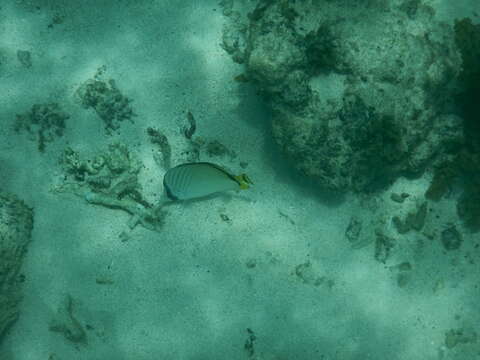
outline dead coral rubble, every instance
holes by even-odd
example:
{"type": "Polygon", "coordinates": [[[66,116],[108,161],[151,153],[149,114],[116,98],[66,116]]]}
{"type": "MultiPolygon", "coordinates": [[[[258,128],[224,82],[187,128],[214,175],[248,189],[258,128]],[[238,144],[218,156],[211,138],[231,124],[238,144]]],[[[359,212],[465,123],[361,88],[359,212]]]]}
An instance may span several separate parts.
{"type": "Polygon", "coordinates": [[[59,192],[72,192],[82,197],[89,203],[122,210],[133,216],[128,225],[132,228],[139,224],[150,230],[159,230],[163,224],[166,213],[160,206],[156,206],[147,202],[142,194],[142,190],[138,180],[138,175],[142,166],[141,162],[133,156],[125,145],[118,143],[109,145],[107,150],[90,159],[82,159],[79,153],[70,148],[66,149],[61,160],[65,172],[67,176],[67,182],[55,190],[59,192]],[[73,183],[68,181],[72,179],[73,183]]]}

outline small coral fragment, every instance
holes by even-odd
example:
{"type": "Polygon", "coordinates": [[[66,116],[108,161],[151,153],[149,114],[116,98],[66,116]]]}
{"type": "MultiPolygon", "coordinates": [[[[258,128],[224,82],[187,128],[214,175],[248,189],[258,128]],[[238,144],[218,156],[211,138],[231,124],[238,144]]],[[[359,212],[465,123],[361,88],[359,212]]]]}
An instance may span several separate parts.
{"type": "Polygon", "coordinates": [[[196,121],[193,115],[189,110],[187,113],[187,119],[189,123],[189,125],[188,127],[184,127],[183,132],[185,136],[187,139],[191,139],[196,130],[196,121]]]}
{"type": "Polygon", "coordinates": [[[59,309],[56,318],[52,320],[52,321],[49,327],[49,331],[58,332],[64,335],[67,340],[73,343],[87,345],[87,336],[86,332],[81,324],[77,319],[74,314],[74,302],[71,296],[67,295],[62,305],[59,309]]]}
{"type": "Polygon", "coordinates": [[[147,130],[147,134],[149,135],[151,143],[157,145],[159,149],[154,154],[154,159],[157,164],[168,170],[171,166],[171,148],[167,138],[160,130],[149,127],[147,130]]]}

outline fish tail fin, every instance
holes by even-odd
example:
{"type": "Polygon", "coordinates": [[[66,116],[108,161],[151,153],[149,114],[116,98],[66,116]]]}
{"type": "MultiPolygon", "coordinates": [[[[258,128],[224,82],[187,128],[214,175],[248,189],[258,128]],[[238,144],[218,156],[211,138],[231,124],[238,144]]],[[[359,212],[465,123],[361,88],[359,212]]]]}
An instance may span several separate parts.
{"type": "Polygon", "coordinates": [[[248,189],[253,182],[250,179],[246,174],[240,174],[242,175],[235,176],[235,178],[239,185],[241,190],[248,189]]]}

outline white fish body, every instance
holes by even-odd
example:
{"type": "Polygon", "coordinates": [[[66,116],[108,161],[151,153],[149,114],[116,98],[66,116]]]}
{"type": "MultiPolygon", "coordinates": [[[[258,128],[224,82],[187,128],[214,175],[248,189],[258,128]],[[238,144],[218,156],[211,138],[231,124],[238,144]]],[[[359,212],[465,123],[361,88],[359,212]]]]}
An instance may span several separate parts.
{"type": "Polygon", "coordinates": [[[249,187],[250,181],[246,175],[242,175],[236,176],[229,173],[221,167],[211,163],[205,162],[191,163],[182,164],[168,170],[164,176],[163,184],[168,197],[173,200],[186,200],[196,198],[204,197],[215,193],[233,190],[245,189],[249,187]]]}

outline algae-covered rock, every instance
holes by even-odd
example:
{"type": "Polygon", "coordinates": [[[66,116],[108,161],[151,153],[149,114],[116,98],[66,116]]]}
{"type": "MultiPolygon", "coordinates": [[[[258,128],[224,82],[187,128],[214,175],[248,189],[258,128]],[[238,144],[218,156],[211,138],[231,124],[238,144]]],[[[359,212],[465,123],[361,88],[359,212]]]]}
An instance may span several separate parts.
{"type": "Polygon", "coordinates": [[[345,232],[345,236],[351,245],[358,243],[359,239],[362,229],[362,222],[358,217],[354,216],[352,216],[347,227],[345,232]]]}
{"type": "Polygon", "coordinates": [[[17,133],[23,131],[28,133],[30,139],[37,142],[39,151],[44,153],[46,144],[55,140],[55,138],[63,136],[66,124],[65,122],[69,117],[69,115],[62,111],[60,105],[56,103],[48,103],[46,104],[34,104],[29,111],[22,114],[17,114],[14,126],[14,129],[17,133]]]}
{"type": "Polygon", "coordinates": [[[462,135],[462,119],[448,114],[445,104],[451,103],[451,93],[460,70],[461,59],[456,49],[452,28],[436,22],[431,8],[415,2],[406,7],[391,6],[384,2],[370,2],[366,5],[349,1],[317,1],[313,2],[267,1],[227,3],[231,21],[224,32],[224,47],[236,60],[245,63],[247,78],[258,87],[272,110],[272,129],[275,140],[286,159],[303,174],[316,180],[319,186],[336,191],[367,191],[391,182],[401,174],[420,175],[432,159],[451,149],[450,144],[459,142],[462,135]],[[239,29],[236,37],[232,36],[233,29],[239,29]],[[348,7],[348,20],[343,16],[348,7]],[[416,26],[411,26],[411,19],[415,20],[416,26]]]}
{"type": "Polygon", "coordinates": [[[382,229],[378,228],[375,232],[376,237],[375,242],[375,249],[374,256],[375,260],[385,264],[390,256],[392,248],[394,248],[396,244],[396,239],[385,235],[382,229]]]}
{"type": "Polygon", "coordinates": [[[455,250],[459,249],[462,243],[463,239],[462,235],[461,234],[457,229],[455,225],[451,225],[445,229],[441,232],[441,240],[442,244],[446,250],[455,250]]]}
{"type": "Polygon", "coordinates": [[[97,72],[93,78],[88,80],[78,88],[77,93],[81,100],[81,103],[84,108],[93,108],[99,117],[103,120],[106,130],[109,134],[113,131],[119,129],[121,122],[126,120],[133,121],[134,113],[131,103],[132,100],[124,95],[118,88],[114,79],[105,79],[104,74],[106,68],[102,66],[97,72]]]}
{"type": "Polygon", "coordinates": [[[421,231],[424,226],[426,220],[427,214],[427,201],[422,201],[424,202],[417,203],[415,208],[408,213],[403,220],[398,216],[393,216],[392,221],[398,232],[398,233],[403,234],[408,232],[411,230],[421,231]]]}
{"type": "Polygon", "coordinates": [[[6,331],[16,320],[19,314],[18,306],[22,296],[20,287],[21,279],[19,272],[28,245],[31,239],[31,233],[33,225],[33,211],[24,203],[14,196],[0,192],[0,341],[6,331]]]}
{"type": "Polygon", "coordinates": [[[480,231],[480,190],[476,187],[468,185],[465,190],[458,200],[457,205],[457,212],[459,216],[464,222],[467,227],[471,230],[475,232],[480,231]]]}
{"type": "Polygon", "coordinates": [[[456,328],[458,329],[451,329],[445,333],[445,344],[447,348],[451,349],[460,344],[476,343],[478,337],[476,331],[473,329],[456,328]]]}
{"type": "Polygon", "coordinates": [[[32,65],[31,55],[30,51],[22,50],[17,50],[17,58],[21,65],[25,67],[26,68],[30,68],[32,65]]]}
{"type": "Polygon", "coordinates": [[[390,269],[396,273],[396,279],[398,287],[403,288],[405,288],[409,283],[411,281],[412,275],[411,273],[412,267],[411,263],[407,261],[394,266],[391,266],[390,269]]]}
{"type": "Polygon", "coordinates": [[[206,143],[206,152],[209,157],[221,157],[227,155],[228,155],[233,158],[237,157],[236,156],[236,153],[228,148],[218,140],[212,140],[206,143]]]}
{"type": "Polygon", "coordinates": [[[455,179],[459,174],[459,167],[454,161],[450,160],[448,161],[444,161],[437,166],[436,166],[432,180],[425,194],[426,198],[434,201],[438,201],[445,195],[452,185],[455,179]]]}

